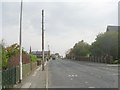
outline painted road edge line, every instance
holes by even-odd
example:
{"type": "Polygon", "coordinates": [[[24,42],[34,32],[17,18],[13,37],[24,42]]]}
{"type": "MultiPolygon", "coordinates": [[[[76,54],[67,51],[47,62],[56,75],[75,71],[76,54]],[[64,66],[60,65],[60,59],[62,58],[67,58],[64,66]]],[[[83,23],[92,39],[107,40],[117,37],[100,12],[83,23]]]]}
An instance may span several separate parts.
{"type": "Polygon", "coordinates": [[[29,88],[31,85],[31,83],[29,82],[25,83],[21,88],[29,88]]]}
{"type": "Polygon", "coordinates": [[[48,90],[48,65],[47,63],[46,70],[46,89],[48,90]]]}
{"type": "Polygon", "coordinates": [[[41,69],[41,66],[37,68],[34,72],[32,76],[36,76],[37,72],[41,69]]]}

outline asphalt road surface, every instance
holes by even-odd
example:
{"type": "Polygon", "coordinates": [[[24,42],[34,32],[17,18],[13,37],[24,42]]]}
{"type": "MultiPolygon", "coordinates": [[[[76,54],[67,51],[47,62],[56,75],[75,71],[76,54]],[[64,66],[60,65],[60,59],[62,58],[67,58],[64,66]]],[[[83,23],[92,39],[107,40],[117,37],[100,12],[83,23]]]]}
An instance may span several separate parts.
{"type": "Polygon", "coordinates": [[[52,60],[48,62],[48,66],[47,81],[47,88],[118,88],[118,67],[115,65],[104,64],[89,62],[78,61],[64,60],[59,59],[57,60],[52,60]]]}

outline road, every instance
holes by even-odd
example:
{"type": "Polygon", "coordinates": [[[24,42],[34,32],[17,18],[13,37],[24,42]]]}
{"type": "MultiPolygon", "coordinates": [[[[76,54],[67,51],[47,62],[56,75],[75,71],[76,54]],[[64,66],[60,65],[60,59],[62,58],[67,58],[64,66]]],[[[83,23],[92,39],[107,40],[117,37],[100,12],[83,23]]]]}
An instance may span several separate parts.
{"type": "Polygon", "coordinates": [[[118,88],[118,67],[113,65],[104,64],[88,62],[78,61],[64,60],[58,59],[60,60],[52,60],[48,62],[48,67],[47,72],[48,70],[47,77],[47,88],[118,88]]]}

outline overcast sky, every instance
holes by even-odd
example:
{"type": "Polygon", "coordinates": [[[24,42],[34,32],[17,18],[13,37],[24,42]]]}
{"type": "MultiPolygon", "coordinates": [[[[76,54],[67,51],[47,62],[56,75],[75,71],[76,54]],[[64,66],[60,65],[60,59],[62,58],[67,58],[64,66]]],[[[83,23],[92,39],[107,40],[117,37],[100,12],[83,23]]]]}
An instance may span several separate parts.
{"type": "MultiPolygon", "coordinates": [[[[50,50],[55,53],[56,52],[61,53],[59,54],[64,55],[67,50],[73,47],[76,42],[83,40],[89,43],[90,44],[95,41],[96,35],[97,35],[101,32],[105,32],[107,27],[107,25],[118,25],[118,2],[119,0],[82,0],[74,2],[71,0],[69,3],[68,1],[64,2],[63,0],[58,2],[59,1],[54,2],[54,0],[51,2],[45,1],[47,2],[37,2],[37,0],[23,0],[23,21],[22,26],[23,24],[22,31],[22,45],[25,49],[25,50],[29,51],[30,45],[32,48],[32,50],[41,50],[41,10],[44,9],[45,13],[45,48],[47,51],[48,47],[47,47],[49,43],[50,47],[50,50]]],[[[11,0],[14,2],[8,2],[8,0],[5,0],[2,4],[2,8],[0,11],[1,14],[2,12],[2,16],[0,16],[0,18],[2,18],[2,29],[2,35],[0,31],[0,33],[5,41],[6,45],[10,45],[14,43],[19,43],[19,20],[20,6],[20,2],[15,2],[15,0],[11,0]]],[[[0,5],[0,9],[1,8],[1,7],[1,3],[0,5]]]]}

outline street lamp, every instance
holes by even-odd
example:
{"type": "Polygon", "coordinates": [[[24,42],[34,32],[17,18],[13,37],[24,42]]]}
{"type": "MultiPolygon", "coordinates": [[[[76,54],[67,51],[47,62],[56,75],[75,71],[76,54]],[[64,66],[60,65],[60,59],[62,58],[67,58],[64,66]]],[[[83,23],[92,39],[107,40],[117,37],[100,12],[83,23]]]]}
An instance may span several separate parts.
{"type": "Polygon", "coordinates": [[[20,13],[20,39],[19,37],[20,41],[19,40],[20,47],[20,78],[19,82],[21,83],[22,79],[22,0],[21,0],[21,4],[20,13]]]}

